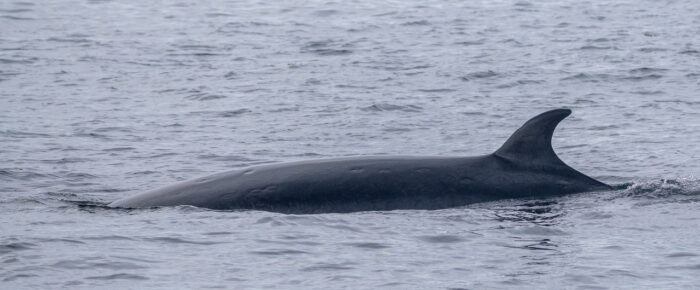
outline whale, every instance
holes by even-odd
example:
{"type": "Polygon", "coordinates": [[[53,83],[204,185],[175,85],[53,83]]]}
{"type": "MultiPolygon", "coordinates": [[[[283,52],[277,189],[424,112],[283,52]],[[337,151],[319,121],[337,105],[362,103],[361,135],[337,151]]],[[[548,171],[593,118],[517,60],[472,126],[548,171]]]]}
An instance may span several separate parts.
{"type": "Polygon", "coordinates": [[[107,206],[121,208],[147,208],[186,205],[217,210],[258,210],[290,214],[343,213],[365,211],[385,211],[407,209],[431,210],[458,207],[475,203],[507,199],[538,199],[583,192],[611,190],[611,186],[590,177],[572,168],[559,159],[551,145],[552,135],[557,125],[572,112],[568,109],[554,109],[533,117],[513,133],[497,151],[486,155],[465,157],[417,156],[368,156],[310,160],[259,165],[206,176],[152,190],[112,202],[107,206]]]}

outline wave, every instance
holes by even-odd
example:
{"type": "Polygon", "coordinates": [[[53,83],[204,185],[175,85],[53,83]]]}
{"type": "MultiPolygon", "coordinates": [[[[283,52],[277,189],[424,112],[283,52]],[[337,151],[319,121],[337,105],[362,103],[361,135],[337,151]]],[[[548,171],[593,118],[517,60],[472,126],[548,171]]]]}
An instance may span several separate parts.
{"type": "Polygon", "coordinates": [[[621,196],[628,197],[657,199],[662,198],[666,198],[674,196],[689,197],[700,197],[700,180],[696,179],[682,179],[664,179],[638,182],[619,185],[617,189],[621,189],[621,196]]]}

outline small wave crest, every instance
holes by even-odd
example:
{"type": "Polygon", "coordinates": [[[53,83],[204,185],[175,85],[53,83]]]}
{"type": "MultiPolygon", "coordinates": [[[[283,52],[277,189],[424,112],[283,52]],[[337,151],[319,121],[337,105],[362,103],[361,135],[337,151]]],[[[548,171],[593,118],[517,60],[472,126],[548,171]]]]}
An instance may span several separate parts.
{"type": "Polygon", "coordinates": [[[410,112],[420,112],[423,108],[419,106],[415,105],[399,105],[387,103],[378,103],[367,107],[359,108],[363,111],[370,112],[397,111],[410,112]]]}
{"type": "Polygon", "coordinates": [[[694,179],[662,179],[660,180],[647,181],[623,184],[615,187],[618,189],[622,189],[622,196],[631,197],[654,198],[665,198],[675,196],[683,196],[700,197],[700,180],[694,179]]]}

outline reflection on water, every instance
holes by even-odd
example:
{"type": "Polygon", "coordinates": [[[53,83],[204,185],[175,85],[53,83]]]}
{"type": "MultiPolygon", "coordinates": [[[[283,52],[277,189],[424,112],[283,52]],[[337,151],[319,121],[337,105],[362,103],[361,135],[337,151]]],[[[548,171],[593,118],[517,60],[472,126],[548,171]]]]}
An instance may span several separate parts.
{"type": "Polygon", "coordinates": [[[513,222],[529,222],[536,225],[545,226],[556,225],[556,219],[564,215],[562,207],[556,200],[542,200],[523,203],[518,202],[517,204],[510,206],[493,208],[494,212],[495,220],[502,222],[506,221],[513,222]]]}

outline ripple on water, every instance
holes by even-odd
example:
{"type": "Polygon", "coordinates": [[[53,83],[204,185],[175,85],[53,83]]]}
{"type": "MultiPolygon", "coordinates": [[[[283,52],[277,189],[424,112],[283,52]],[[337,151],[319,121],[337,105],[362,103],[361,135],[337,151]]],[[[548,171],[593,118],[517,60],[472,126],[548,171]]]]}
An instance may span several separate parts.
{"type": "Polygon", "coordinates": [[[663,78],[664,76],[660,74],[645,74],[647,75],[632,76],[622,77],[621,80],[626,80],[638,82],[645,81],[657,80],[663,78]]]}
{"type": "Polygon", "coordinates": [[[90,257],[82,260],[63,260],[52,264],[52,267],[63,269],[96,269],[123,270],[132,270],[143,269],[148,268],[134,263],[128,262],[114,261],[110,261],[102,257],[90,257]]]}
{"type": "Polygon", "coordinates": [[[85,242],[78,240],[73,239],[57,238],[37,238],[36,240],[40,242],[41,243],[59,243],[74,244],[78,244],[82,245],[86,244],[85,242]]]}
{"type": "Polygon", "coordinates": [[[610,81],[610,80],[615,78],[615,76],[609,74],[603,73],[578,73],[573,75],[562,78],[560,79],[563,81],[574,81],[591,82],[595,83],[600,82],[605,82],[610,81]]]}
{"type": "Polygon", "coordinates": [[[418,89],[417,91],[421,92],[430,93],[446,93],[458,91],[456,89],[442,88],[436,88],[434,89],[418,89]]]}
{"type": "Polygon", "coordinates": [[[8,137],[25,138],[46,138],[53,137],[52,135],[45,133],[28,132],[24,131],[8,130],[2,130],[1,132],[0,130],[0,135],[8,137]]]}
{"type": "Polygon", "coordinates": [[[135,240],[134,238],[125,236],[115,235],[107,235],[103,236],[85,236],[80,238],[86,240],[108,241],[116,240],[117,241],[131,241],[135,240]]]}
{"type": "Polygon", "coordinates": [[[232,110],[226,111],[219,113],[219,116],[227,118],[238,116],[242,114],[252,112],[251,110],[247,109],[239,109],[237,110],[232,110]]]}
{"type": "Polygon", "coordinates": [[[402,23],[402,25],[407,26],[429,26],[431,23],[429,21],[425,20],[418,20],[416,21],[411,21],[402,23]]]}
{"type": "Polygon", "coordinates": [[[103,276],[90,276],[85,278],[85,279],[94,280],[148,280],[149,278],[140,275],[125,273],[118,273],[116,274],[109,275],[103,276]]]}
{"type": "Polygon", "coordinates": [[[29,12],[33,11],[33,9],[23,8],[17,8],[15,9],[0,9],[0,12],[11,13],[20,13],[29,12]]]}
{"type": "Polygon", "coordinates": [[[542,236],[562,236],[570,234],[564,231],[553,227],[541,226],[527,226],[525,227],[515,228],[507,230],[511,233],[519,235],[542,236]]]}
{"type": "Polygon", "coordinates": [[[341,12],[336,10],[330,9],[325,9],[323,10],[319,10],[315,11],[311,14],[315,15],[313,16],[326,17],[338,14],[341,12]]]}
{"type": "Polygon", "coordinates": [[[21,168],[4,168],[0,170],[0,180],[12,180],[12,179],[28,181],[31,180],[47,178],[53,178],[58,177],[55,175],[45,174],[28,170],[21,168]]]}
{"type": "Polygon", "coordinates": [[[47,39],[46,40],[46,41],[53,42],[58,42],[77,43],[85,44],[88,43],[93,43],[93,41],[87,38],[81,37],[71,37],[65,38],[55,37],[51,37],[47,39]]]}
{"type": "Polygon", "coordinates": [[[663,68],[641,67],[640,67],[638,68],[628,70],[630,74],[640,75],[651,74],[661,74],[666,72],[670,70],[663,68]]]}
{"type": "Polygon", "coordinates": [[[488,71],[479,71],[473,72],[461,77],[462,80],[467,81],[482,79],[486,79],[495,78],[499,77],[499,74],[491,70],[486,70],[488,71]]]}
{"type": "Polygon", "coordinates": [[[658,90],[638,90],[636,91],[632,91],[631,93],[639,95],[650,96],[664,95],[665,93],[664,91],[658,90]]]}
{"type": "Polygon", "coordinates": [[[522,79],[524,80],[519,80],[512,82],[505,83],[500,85],[497,85],[496,88],[502,89],[515,87],[519,86],[526,85],[540,84],[546,82],[543,80],[534,80],[522,79]]]}
{"type": "Polygon", "coordinates": [[[272,249],[268,250],[256,251],[251,251],[252,254],[266,256],[278,256],[293,255],[304,254],[308,254],[309,252],[299,250],[289,249],[272,249]]]}
{"type": "Polygon", "coordinates": [[[227,242],[217,241],[194,241],[180,238],[172,237],[154,237],[152,238],[144,238],[143,240],[156,242],[160,243],[171,244],[182,244],[203,245],[213,245],[226,243],[227,242]]]}
{"type": "Polygon", "coordinates": [[[3,279],[3,281],[8,282],[9,282],[22,279],[39,277],[39,275],[35,274],[14,274],[16,275],[11,275],[3,279]]]}
{"type": "Polygon", "coordinates": [[[364,111],[372,112],[395,111],[410,112],[412,113],[421,111],[423,108],[419,106],[415,105],[398,105],[387,103],[377,103],[379,104],[374,104],[367,107],[362,107],[361,110],[364,111]]]}
{"type": "Polygon", "coordinates": [[[560,209],[560,205],[555,201],[551,200],[536,200],[527,203],[512,205],[508,205],[508,204],[494,208],[494,212],[493,212],[495,219],[501,221],[520,222],[524,221],[543,226],[547,226],[556,222],[563,214],[560,209]]]}
{"type": "Polygon", "coordinates": [[[191,94],[185,97],[185,98],[190,100],[205,101],[209,101],[214,100],[228,98],[226,97],[228,96],[219,94],[199,93],[194,93],[196,94],[191,94]]]}
{"type": "Polygon", "coordinates": [[[699,254],[688,252],[678,252],[674,253],[666,255],[666,257],[671,258],[678,258],[695,257],[700,256],[699,254]]]}
{"type": "Polygon", "coordinates": [[[335,41],[331,40],[325,40],[321,41],[314,41],[306,43],[301,49],[302,52],[311,53],[322,56],[335,56],[348,55],[354,52],[350,49],[354,46],[349,43],[339,43],[335,41]]]}
{"type": "Polygon", "coordinates": [[[422,236],[418,238],[421,240],[429,243],[442,244],[457,243],[465,241],[466,240],[462,237],[454,235],[436,235],[434,236],[422,236]]]}
{"type": "Polygon", "coordinates": [[[346,243],[346,245],[363,249],[381,249],[390,248],[390,246],[386,244],[382,243],[370,242],[360,242],[356,243],[346,243]]]}
{"type": "Polygon", "coordinates": [[[361,228],[346,225],[334,224],[330,224],[328,225],[324,225],[325,227],[342,231],[346,231],[358,233],[362,233],[364,231],[360,229],[361,228]]]}
{"type": "Polygon", "coordinates": [[[33,18],[27,17],[23,17],[11,15],[0,15],[0,18],[8,19],[9,20],[23,21],[27,21],[36,20],[33,18]]]}
{"type": "Polygon", "coordinates": [[[36,244],[25,242],[12,242],[14,243],[1,244],[0,247],[0,255],[2,255],[19,251],[31,249],[37,246],[36,244]]]}
{"type": "Polygon", "coordinates": [[[354,265],[357,265],[357,263],[351,262],[345,262],[343,263],[317,263],[312,266],[302,268],[301,270],[304,271],[331,271],[350,270],[355,269],[354,265]]]}
{"type": "Polygon", "coordinates": [[[242,162],[246,162],[257,161],[257,160],[252,159],[242,156],[236,155],[224,156],[213,154],[205,154],[203,155],[198,155],[197,158],[200,159],[216,161],[225,161],[234,163],[234,164],[242,162]]]}

